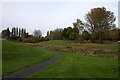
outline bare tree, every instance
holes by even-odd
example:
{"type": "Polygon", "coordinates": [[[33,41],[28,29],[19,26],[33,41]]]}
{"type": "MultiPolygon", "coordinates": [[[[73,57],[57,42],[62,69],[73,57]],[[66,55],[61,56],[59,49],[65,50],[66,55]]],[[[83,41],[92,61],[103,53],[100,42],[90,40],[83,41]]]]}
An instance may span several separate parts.
{"type": "Polygon", "coordinates": [[[33,32],[35,37],[36,37],[40,38],[42,35],[42,34],[41,30],[34,30],[34,32],[33,32]]]}
{"type": "Polygon", "coordinates": [[[48,36],[50,40],[61,40],[63,38],[62,35],[63,29],[59,28],[58,30],[58,28],[56,29],[52,31],[51,30],[49,35],[50,36],[48,36]]]}

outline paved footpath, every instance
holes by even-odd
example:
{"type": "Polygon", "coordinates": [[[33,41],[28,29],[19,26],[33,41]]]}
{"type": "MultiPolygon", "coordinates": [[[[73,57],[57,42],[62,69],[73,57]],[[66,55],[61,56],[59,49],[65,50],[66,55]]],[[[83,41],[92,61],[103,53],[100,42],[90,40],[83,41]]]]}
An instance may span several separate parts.
{"type": "Polygon", "coordinates": [[[6,78],[26,78],[31,76],[36,73],[41,71],[47,67],[51,64],[52,64],[59,59],[61,55],[56,52],[52,52],[56,55],[54,57],[46,61],[42,62],[38,64],[36,64],[32,66],[27,68],[14,73],[5,77],[6,78]]]}

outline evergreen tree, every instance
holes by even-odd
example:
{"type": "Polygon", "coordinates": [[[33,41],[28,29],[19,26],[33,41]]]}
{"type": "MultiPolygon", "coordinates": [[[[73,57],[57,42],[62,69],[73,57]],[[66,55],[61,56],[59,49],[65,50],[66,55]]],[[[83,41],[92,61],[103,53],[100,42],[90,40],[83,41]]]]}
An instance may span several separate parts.
{"type": "Polygon", "coordinates": [[[49,31],[47,31],[47,36],[49,36],[49,31]]]}
{"type": "Polygon", "coordinates": [[[21,37],[21,29],[19,27],[19,37],[21,37]]]}

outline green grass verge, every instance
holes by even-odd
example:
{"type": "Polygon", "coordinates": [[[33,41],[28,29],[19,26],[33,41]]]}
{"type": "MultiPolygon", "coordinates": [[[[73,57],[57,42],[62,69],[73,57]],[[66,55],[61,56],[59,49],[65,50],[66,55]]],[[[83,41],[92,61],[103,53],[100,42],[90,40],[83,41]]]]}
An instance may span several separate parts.
{"type": "Polygon", "coordinates": [[[88,48],[99,49],[103,49],[114,50],[118,50],[118,45],[86,45],[88,46],[84,45],[73,45],[71,44],[75,42],[74,41],[70,41],[58,40],[50,40],[52,41],[47,41],[38,43],[38,44],[47,45],[53,46],[66,47],[77,47],[88,48]]]}
{"type": "Polygon", "coordinates": [[[73,53],[57,52],[60,53],[62,55],[60,59],[52,65],[50,66],[46,69],[41,72],[38,73],[32,76],[32,78],[114,78],[118,77],[118,61],[115,59],[104,58],[98,57],[89,56],[81,55],[73,54],[73,53]]]}
{"type": "Polygon", "coordinates": [[[5,76],[17,71],[18,71],[34,64],[47,60],[53,57],[54,55],[55,54],[51,53],[51,51],[43,49],[37,48],[36,48],[22,44],[17,43],[5,40],[3,40],[2,43],[3,44],[2,47],[2,60],[3,66],[2,64],[3,70],[3,76],[5,76]]]}

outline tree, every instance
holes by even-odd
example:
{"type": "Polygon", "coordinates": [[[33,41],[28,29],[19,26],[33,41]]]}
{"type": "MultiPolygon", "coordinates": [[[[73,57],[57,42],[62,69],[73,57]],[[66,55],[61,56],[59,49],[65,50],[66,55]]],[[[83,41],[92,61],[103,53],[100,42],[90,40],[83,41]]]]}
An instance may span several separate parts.
{"type": "Polygon", "coordinates": [[[15,36],[18,36],[18,28],[19,27],[15,28],[15,36]]]}
{"type": "Polygon", "coordinates": [[[20,32],[20,28],[18,32],[18,27],[14,28],[16,27],[12,28],[11,37],[11,39],[13,39],[17,40],[20,36],[20,33],[19,35],[20,32]]]}
{"type": "Polygon", "coordinates": [[[19,27],[19,34],[18,34],[20,38],[21,36],[21,29],[19,27]]]}
{"type": "Polygon", "coordinates": [[[24,29],[22,27],[21,33],[23,39],[24,37],[24,29]]]}
{"type": "Polygon", "coordinates": [[[14,27],[13,29],[13,36],[14,40],[16,36],[16,32],[14,27]]]}
{"type": "Polygon", "coordinates": [[[49,36],[49,31],[47,31],[47,36],[49,36]]]}
{"type": "Polygon", "coordinates": [[[82,36],[84,40],[90,40],[90,36],[89,32],[85,30],[84,32],[83,30],[82,36]]]}
{"type": "Polygon", "coordinates": [[[50,31],[50,33],[48,37],[50,40],[62,40],[63,39],[62,32],[63,34],[63,29],[59,28],[58,30],[58,28],[52,31],[50,31]]]}
{"type": "Polygon", "coordinates": [[[85,23],[84,23],[79,19],[75,20],[78,21],[73,25],[76,25],[77,29],[78,27],[79,33],[79,34],[83,34],[81,33],[83,32],[85,27],[85,23]]]}
{"type": "Polygon", "coordinates": [[[115,41],[116,41],[120,40],[120,29],[116,28],[111,30],[110,29],[109,36],[110,40],[115,41]]]}
{"type": "Polygon", "coordinates": [[[66,27],[68,28],[64,28],[62,35],[64,39],[66,39],[70,40],[70,35],[72,31],[72,28],[70,27],[66,27]]]}
{"type": "Polygon", "coordinates": [[[79,35],[79,31],[77,27],[77,23],[73,23],[74,28],[73,26],[70,36],[70,39],[73,40],[77,40],[79,35]]]}
{"type": "Polygon", "coordinates": [[[43,35],[42,34],[41,30],[34,30],[34,36],[39,38],[43,35]]]}
{"type": "Polygon", "coordinates": [[[62,33],[63,39],[67,40],[66,39],[68,38],[67,33],[66,35],[67,30],[68,29],[64,28],[62,33]]]}
{"type": "Polygon", "coordinates": [[[68,40],[69,39],[70,40],[72,36],[71,34],[72,30],[72,27],[68,27],[67,30],[66,35],[68,40]],[[70,35],[71,35],[71,36],[70,37],[70,35]]]}
{"type": "Polygon", "coordinates": [[[106,36],[108,35],[104,36],[105,32],[115,27],[114,21],[115,23],[115,17],[113,12],[105,10],[107,9],[103,7],[101,8],[97,8],[91,9],[91,11],[86,14],[86,16],[87,26],[86,26],[88,29],[92,34],[92,39],[96,39],[101,41],[105,38],[103,37],[108,37],[106,36]]]}
{"type": "Polygon", "coordinates": [[[29,33],[24,33],[24,38],[29,38],[30,37],[29,33]]]}
{"type": "Polygon", "coordinates": [[[2,31],[2,38],[7,38],[7,40],[10,36],[10,31],[8,27],[7,29],[2,31]]]}

